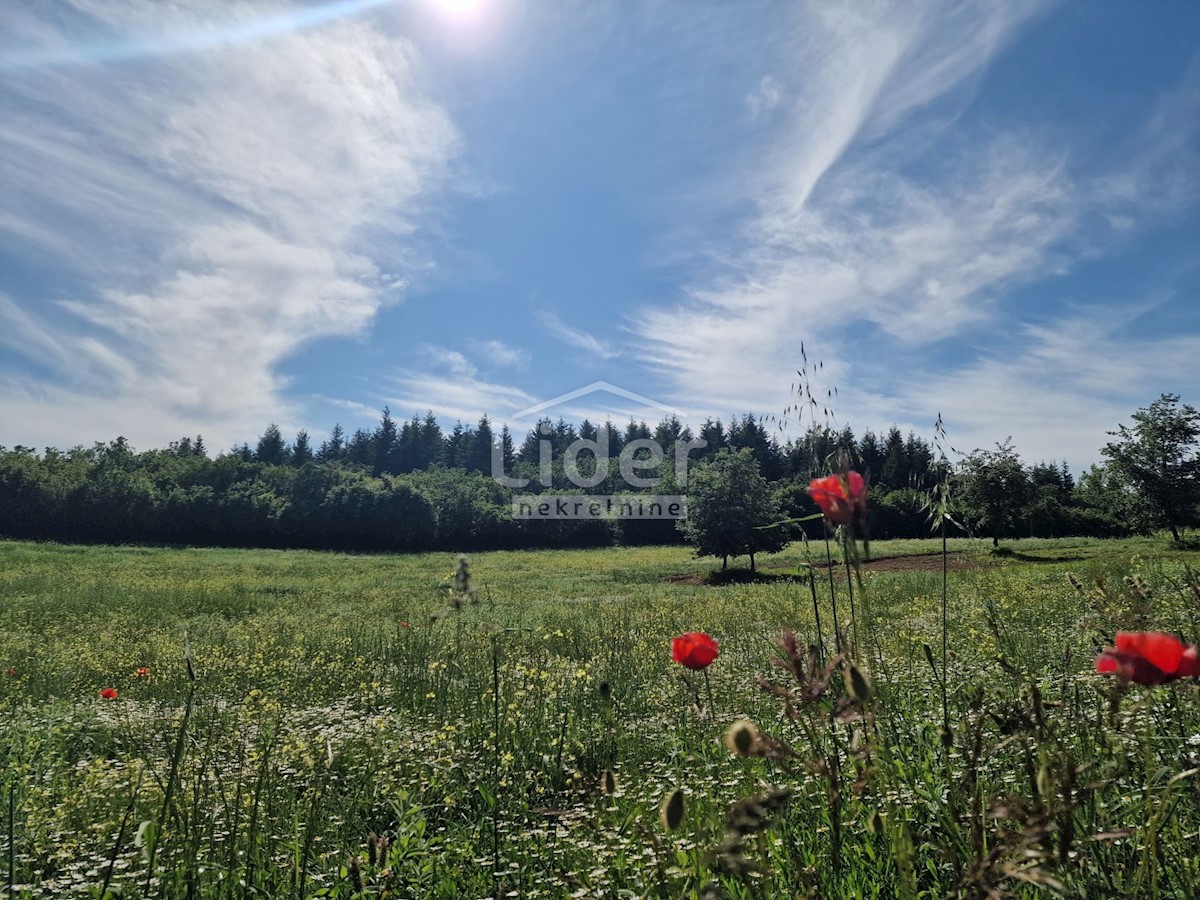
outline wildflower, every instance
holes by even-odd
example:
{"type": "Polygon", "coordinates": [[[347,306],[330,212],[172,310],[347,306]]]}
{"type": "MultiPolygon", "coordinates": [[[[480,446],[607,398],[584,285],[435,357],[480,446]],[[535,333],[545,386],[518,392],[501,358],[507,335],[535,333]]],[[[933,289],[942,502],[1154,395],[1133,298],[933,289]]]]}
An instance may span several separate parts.
{"type": "Polygon", "coordinates": [[[114,688],[104,688],[99,691],[100,698],[107,700],[114,700],[118,698],[118,691],[114,688]]]}
{"type": "Polygon", "coordinates": [[[148,667],[143,666],[137,668],[135,672],[136,677],[143,678],[149,676],[150,672],[148,667]]]}
{"type": "Polygon", "coordinates": [[[411,627],[410,623],[406,621],[402,621],[399,623],[401,628],[406,629],[410,629],[411,627]]]}
{"type": "Polygon", "coordinates": [[[5,676],[10,677],[16,677],[17,671],[15,667],[6,667],[4,671],[5,676]]]}
{"type": "Polygon", "coordinates": [[[834,524],[843,525],[862,520],[866,513],[867,486],[862,476],[858,472],[851,471],[844,474],[834,474],[821,479],[814,479],[810,484],[808,492],[827,520],[834,524]]]}
{"type": "Polygon", "coordinates": [[[690,632],[674,638],[672,642],[672,651],[674,661],[690,669],[697,670],[705,669],[719,657],[719,646],[717,641],[707,634],[702,632],[690,632]]]}
{"type": "Polygon", "coordinates": [[[1111,673],[1122,679],[1146,686],[1165,684],[1183,677],[1200,677],[1200,658],[1196,645],[1188,645],[1172,635],[1156,632],[1117,632],[1115,647],[1104,650],[1096,659],[1096,672],[1111,673]]]}

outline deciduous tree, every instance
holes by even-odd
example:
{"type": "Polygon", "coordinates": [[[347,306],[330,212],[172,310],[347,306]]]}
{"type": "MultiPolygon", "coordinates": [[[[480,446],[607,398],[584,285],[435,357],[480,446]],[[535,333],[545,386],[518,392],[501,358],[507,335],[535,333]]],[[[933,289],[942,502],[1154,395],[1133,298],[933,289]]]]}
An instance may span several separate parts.
{"type": "Polygon", "coordinates": [[[695,547],[697,556],[721,557],[725,569],[730,556],[749,555],[753,571],[755,567],[755,554],[759,552],[776,552],[786,545],[788,538],[784,530],[761,528],[780,520],[782,515],[773,493],[750,448],[722,450],[714,457],[695,466],[691,473],[687,487],[688,505],[687,518],[680,521],[678,527],[695,547]]]}
{"type": "Polygon", "coordinates": [[[1200,500],[1200,454],[1197,449],[1200,432],[1200,413],[1188,404],[1180,404],[1180,395],[1164,393],[1155,402],[1133,414],[1133,426],[1120,425],[1115,432],[1108,433],[1118,439],[1107,444],[1101,452],[1146,498],[1159,524],[1168,528],[1176,542],[1181,541],[1180,528],[1197,522],[1197,505],[1200,500]]]}

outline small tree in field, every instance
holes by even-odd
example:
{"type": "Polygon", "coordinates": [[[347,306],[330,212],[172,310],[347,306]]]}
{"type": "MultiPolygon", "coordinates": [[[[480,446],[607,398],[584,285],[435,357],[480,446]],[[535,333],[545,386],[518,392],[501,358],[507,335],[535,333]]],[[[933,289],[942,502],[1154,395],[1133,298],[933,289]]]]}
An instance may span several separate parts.
{"type": "Polygon", "coordinates": [[[783,518],[778,504],[750,449],[745,448],[738,450],[722,450],[710,460],[697,465],[689,475],[687,518],[678,522],[678,527],[695,547],[697,556],[721,557],[725,569],[730,556],[749,555],[753,572],[755,565],[755,554],[759,552],[775,552],[787,545],[788,537],[782,529],[760,529],[783,518]]]}
{"type": "Polygon", "coordinates": [[[961,477],[958,495],[963,512],[967,519],[992,536],[993,546],[998,546],[1000,537],[1030,501],[1032,485],[1010,437],[1004,443],[997,443],[995,450],[977,450],[965,458],[961,465],[961,477]]]}
{"type": "Polygon", "coordinates": [[[1195,524],[1200,493],[1200,453],[1196,450],[1200,432],[1200,413],[1188,404],[1179,405],[1179,395],[1164,393],[1155,402],[1133,414],[1134,427],[1122,425],[1114,432],[1108,433],[1118,439],[1106,445],[1101,452],[1143,495],[1152,509],[1157,523],[1169,528],[1176,543],[1181,540],[1179,527],[1195,524]]]}

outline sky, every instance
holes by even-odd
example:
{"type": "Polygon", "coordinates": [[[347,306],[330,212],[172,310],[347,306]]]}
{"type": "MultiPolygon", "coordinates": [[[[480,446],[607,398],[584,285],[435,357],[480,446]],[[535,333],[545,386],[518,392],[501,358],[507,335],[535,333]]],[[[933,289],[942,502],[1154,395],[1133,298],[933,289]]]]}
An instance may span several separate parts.
{"type": "Polygon", "coordinates": [[[256,439],[268,423],[321,438],[334,426],[372,428],[385,404],[398,419],[433,410],[446,429],[486,414],[522,435],[538,416],[659,420],[669,409],[691,424],[753,412],[795,436],[811,423],[812,410],[793,406],[800,369],[837,424],[883,432],[893,424],[930,438],[940,412],[952,445],[965,451],[1011,438],[1026,461],[1065,460],[1077,471],[1098,461],[1107,433],[1166,391],[1200,406],[1200,8],[1195,2],[778,2],[698,0],[351,0],[287,3],[226,0],[6,0],[0,7],[0,445],[69,447],[124,436],[140,450],[199,433],[213,451],[256,439]]]}

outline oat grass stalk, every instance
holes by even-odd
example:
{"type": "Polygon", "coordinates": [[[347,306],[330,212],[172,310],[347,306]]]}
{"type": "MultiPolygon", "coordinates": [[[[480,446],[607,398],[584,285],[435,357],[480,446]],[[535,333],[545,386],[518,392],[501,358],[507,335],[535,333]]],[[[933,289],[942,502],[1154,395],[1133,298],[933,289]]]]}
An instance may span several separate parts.
{"type": "Polygon", "coordinates": [[[501,725],[499,692],[500,682],[499,654],[496,638],[493,634],[491,641],[492,683],[492,703],[495,763],[493,770],[495,779],[492,802],[491,829],[493,860],[492,870],[494,894],[499,897],[500,861],[501,846],[500,841],[500,801],[502,756],[501,749],[501,725]]]}
{"type": "MultiPolygon", "coordinates": [[[[109,895],[109,889],[115,870],[116,865],[127,830],[129,822],[134,812],[144,776],[144,772],[139,772],[138,778],[121,821],[108,864],[105,868],[104,878],[99,893],[99,900],[105,900],[109,895]]],[[[13,896],[12,883],[11,854],[10,857],[9,896],[13,896]]]]}
{"type": "Polygon", "coordinates": [[[8,855],[7,868],[7,897],[15,896],[14,890],[15,878],[15,828],[16,778],[14,773],[10,779],[8,795],[7,826],[8,855]]]}
{"type": "Polygon", "coordinates": [[[149,822],[144,834],[148,836],[147,845],[147,863],[144,893],[149,896],[155,868],[156,855],[171,807],[179,777],[179,770],[184,751],[188,728],[193,711],[196,689],[196,675],[186,631],[184,641],[184,655],[189,684],[183,717],[171,757],[169,771],[162,804],[157,818],[149,822]]]}
{"type": "Polygon", "coordinates": [[[825,653],[823,635],[823,631],[821,623],[818,596],[817,596],[815,572],[810,565],[807,572],[813,606],[816,634],[816,644],[820,663],[824,665],[825,653]]]}

